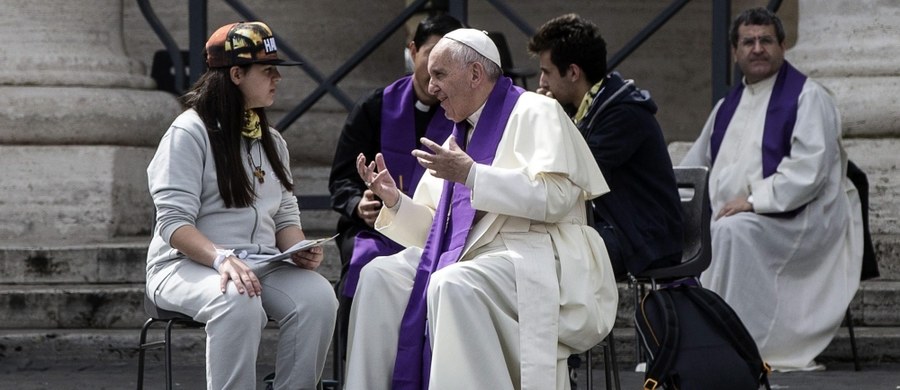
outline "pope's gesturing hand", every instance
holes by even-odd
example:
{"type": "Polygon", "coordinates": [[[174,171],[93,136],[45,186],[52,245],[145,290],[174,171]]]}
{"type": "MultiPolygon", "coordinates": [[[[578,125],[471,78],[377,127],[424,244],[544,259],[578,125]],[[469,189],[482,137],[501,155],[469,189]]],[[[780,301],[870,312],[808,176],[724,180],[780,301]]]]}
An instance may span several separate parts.
{"type": "Polygon", "coordinates": [[[367,186],[376,196],[382,200],[384,206],[393,207],[399,200],[400,194],[395,182],[386,167],[383,155],[380,153],[376,154],[374,161],[367,163],[365,157],[362,153],[357,156],[357,168],[360,176],[367,186]]]}
{"type": "Polygon", "coordinates": [[[448,180],[454,182],[465,184],[474,160],[459,147],[455,140],[455,136],[449,136],[446,148],[426,138],[421,138],[421,143],[434,152],[433,154],[417,149],[412,151],[412,155],[417,158],[418,162],[424,167],[429,170],[430,174],[438,178],[448,180]]]}

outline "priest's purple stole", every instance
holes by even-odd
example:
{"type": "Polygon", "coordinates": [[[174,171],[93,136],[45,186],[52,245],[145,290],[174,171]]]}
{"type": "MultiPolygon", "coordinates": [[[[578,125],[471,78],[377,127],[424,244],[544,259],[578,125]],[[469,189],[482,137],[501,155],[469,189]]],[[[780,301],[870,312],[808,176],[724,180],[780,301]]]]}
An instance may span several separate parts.
{"type": "MultiPolygon", "coordinates": [[[[762,155],[763,177],[767,177],[774,173],[783,158],[790,155],[792,134],[796,119],[800,96],[807,77],[785,61],[777,74],[776,79],[766,112],[766,117],[764,125],[762,155]]],[[[712,164],[714,164],[727,128],[739,104],[745,86],[741,83],[728,94],[720,106],[716,115],[710,144],[712,164]]]]}
{"type": "MultiPolygon", "coordinates": [[[[382,115],[380,124],[381,134],[380,141],[382,153],[391,176],[405,194],[411,197],[423,173],[424,169],[411,154],[412,150],[418,147],[424,150],[423,146],[418,146],[417,133],[415,129],[415,105],[416,99],[411,76],[406,76],[386,87],[383,92],[382,115]]],[[[376,231],[361,231],[355,238],[354,247],[344,284],[343,296],[354,297],[361,269],[376,257],[395,254],[404,248],[376,231]]],[[[453,127],[453,122],[447,119],[442,108],[434,107],[437,110],[429,123],[424,136],[438,143],[443,142],[449,135],[453,127]]]]}

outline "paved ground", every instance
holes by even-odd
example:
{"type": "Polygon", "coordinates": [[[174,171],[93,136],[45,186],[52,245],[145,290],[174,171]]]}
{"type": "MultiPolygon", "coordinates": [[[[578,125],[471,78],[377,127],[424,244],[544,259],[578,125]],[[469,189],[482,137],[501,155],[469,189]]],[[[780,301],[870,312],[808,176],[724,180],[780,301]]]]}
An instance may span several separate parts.
{"type": "MultiPolygon", "coordinates": [[[[127,362],[108,364],[99,364],[91,362],[72,362],[71,364],[48,367],[11,367],[0,362],[0,389],[34,390],[57,389],[63,390],[70,389],[136,389],[136,362],[127,362]]],[[[852,365],[834,365],[825,371],[808,373],[775,373],[771,381],[773,389],[864,390],[900,390],[900,362],[890,364],[866,365],[861,372],[852,371],[852,365]]],[[[205,383],[203,366],[176,368],[174,376],[176,389],[204,389],[205,383]]],[[[148,367],[145,389],[164,389],[162,365],[157,363],[148,367]]],[[[621,372],[622,389],[639,389],[642,381],[641,375],[633,372],[621,372]]],[[[595,371],[594,380],[596,389],[603,389],[603,371],[595,371]]],[[[261,378],[271,371],[271,367],[260,367],[260,390],[264,389],[261,378]]],[[[326,368],[326,376],[330,376],[330,368],[326,368]]],[[[586,389],[582,382],[578,390],[586,389]]]]}
{"type": "MultiPolygon", "coordinates": [[[[773,389],[804,390],[808,389],[825,390],[900,390],[900,363],[873,365],[864,365],[863,370],[859,372],[853,371],[852,363],[830,366],[827,371],[794,373],[775,373],[769,378],[773,389]]],[[[622,390],[640,389],[643,381],[643,374],[631,372],[621,372],[620,377],[622,390]]],[[[603,371],[595,371],[594,375],[595,389],[604,389],[603,371]]],[[[579,390],[585,389],[579,386],[579,390]]]]}

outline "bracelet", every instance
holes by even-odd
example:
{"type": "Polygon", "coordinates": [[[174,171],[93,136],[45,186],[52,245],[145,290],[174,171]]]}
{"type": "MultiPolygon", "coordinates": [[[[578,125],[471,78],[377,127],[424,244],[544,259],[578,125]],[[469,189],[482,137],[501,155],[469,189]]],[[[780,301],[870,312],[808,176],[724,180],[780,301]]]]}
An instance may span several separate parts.
{"type": "Polygon", "coordinates": [[[213,262],[212,267],[218,272],[221,265],[227,258],[234,255],[234,250],[228,250],[216,248],[216,256],[213,262]]]}

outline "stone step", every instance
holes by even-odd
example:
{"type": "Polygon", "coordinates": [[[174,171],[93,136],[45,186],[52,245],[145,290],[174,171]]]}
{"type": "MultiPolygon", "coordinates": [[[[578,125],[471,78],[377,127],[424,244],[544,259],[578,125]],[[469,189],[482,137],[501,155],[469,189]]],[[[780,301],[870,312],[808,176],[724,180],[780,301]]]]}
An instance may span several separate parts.
{"type": "MultiPolygon", "coordinates": [[[[855,326],[900,326],[900,312],[896,311],[897,304],[900,300],[900,281],[871,280],[862,282],[859,289],[850,306],[851,313],[855,326]]],[[[632,326],[634,318],[634,302],[632,289],[624,284],[619,284],[619,294],[620,298],[616,322],[616,327],[625,327],[632,326]]]]}
{"type": "MultiPolygon", "coordinates": [[[[143,308],[144,283],[105,284],[44,284],[0,285],[0,313],[6,313],[0,320],[0,329],[31,328],[83,328],[114,329],[139,327],[146,319],[143,308]]],[[[850,306],[854,323],[860,326],[900,326],[900,313],[896,309],[896,303],[900,301],[900,281],[865,281],[850,306]]],[[[630,327],[633,321],[634,311],[632,292],[625,284],[619,284],[620,299],[616,324],[620,327],[630,327]]]]}
{"type": "MultiPolygon", "coordinates": [[[[20,367],[40,368],[75,361],[112,362],[137,361],[140,329],[6,329],[0,330],[0,350],[4,364],[20,367]]],[[[900,359],[900,327],[856,327],[855,331],[860,360],[869,363],[896,362],[900,359]]],[[[203,365],[205,349],[205,333],[199,328],[178,328],[173,331],[174,346],[173,356],[177,364],[203,365]]],[[[842,327],[833,341],[816,360],[824,363],[853,361],[847,329],[842,327]]],[[[629,327],[616,327],[615,332],[617,358],[622,371],[634,366],[634,329],[629,327]]],[[[259,357],[260,364],[270,364],[274,362],[275,345],[277,338],[277,330],[272,324],[264,330],[259,357]]],[[[163,356],[161,350],[152,350],[148,352],[148,365],[159,369],[163,356]]],[[[160,340],[163,334],[161,324],[152,328],[148,335],[148,340],[160,340]]],[[[601,365],[602,357],[594,360],[601,365]]],[[[593,353],[598,354],[601,349],[595,348],[593,353]]]]}
{"type": "MultiPolygon", "coordinates": [[[[31,246],[0,246],[0,285],[13,284],[74,284],[143,283],[145,279],[146,254],[149,237],[130,237],[107,243],[37,247],[31,246]]],[[[879,235],[874,237],[879,256],[880,280],[900,280],[900,238],[892,235],[879,235]]],[[[325,245],[325,259],[320,272],[333,282],[338,280],[340,273],[340,256],[333,241],[325,245]]],[[[310,238],[318,238],[332,235],[334,230],[314,230],[307,233],[310,238]]]]}
{"type": "MultiPolygon", "coordinates": [[[[146,259],[149,237],[128,237],[113,243],[97,244],[70,245],[50,247],[0,247],[0,285],[17,284],[99,284],[122,283],[144,283],[145,279],[146,259]]],[[[331,241],[325,245],[325,260],[320,271],[330,280],[336,281],[340,274],[340,259],[336,245],[331,241]]],[[[310,238],[318,238],[333,235],[330,231],[312,231],[307,233],[310,238]]]]}
{"type": "MultiPolygon", "coordinates": [[[[140,336],[140,328],[118,329],[10,329],[0,330],[0,346],[2,350],[4,364],[12,364],[21,367],[39,367],[64,363],[68,361],[92,361],[96,362],[137,361],[140,336]]],[[[203,365],[205,349],[205,331],[201,328],[186,328],[179,326],[172,330],[173,346],[173,360],[180,364],[203,365]]],[[[260,364],[274,364],[275,348],[277,337],[277,328],[270,325],[263,332],[258,359],[260,364]]],[[[162,348],[147,351],[147,365],[161,369],[164,356],[162,348]]],[[[162,340],[164,336],[164,324],[155,324],[148,333],[147,341],[162,340]]]]}
{"type": "MultiPolygon", "coordinates": [[[[900,327],[854,327],[858,355],[861,362],[879,363],[884,362],[895,362],[900,356],[900,327]]],[[[829,346],[815,360],[825,364],[833,362],[852,362],[852,352],[848,329],[842,326],[829,346]]],[[[614,330],[615,334],[617,359],[621,368],[635,365],[635,330],[631,327],[621,327],[617,326],[614,330]]],[[[602,362],[602,354],[599,359],[595,359],[595,362],[602,362]]],[[[594,353],[598,352],[600,348],[595,348],[594,353]]]]}
{"type": "Polygon", "coordinates": [[[81,283],[89,284],[98,283],[142,283],[145,279],[145,271],[147,248],[149,237],[135,237],[116,243],[102,244],[71,245],[51,247],[0,247],[0,284],[28,284],[81,283]]]}
{"type": "Polygon", "coordinates": [[[0,320],[0,329],[11,328],[131,328],[138,327],[148,318],[142,309],[144,289],[143,283],[130,283],[128,284],[73,284],[51,285],[0,285],[0,312],[5,314],[0,320]]]}

